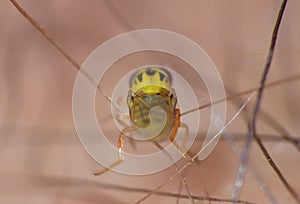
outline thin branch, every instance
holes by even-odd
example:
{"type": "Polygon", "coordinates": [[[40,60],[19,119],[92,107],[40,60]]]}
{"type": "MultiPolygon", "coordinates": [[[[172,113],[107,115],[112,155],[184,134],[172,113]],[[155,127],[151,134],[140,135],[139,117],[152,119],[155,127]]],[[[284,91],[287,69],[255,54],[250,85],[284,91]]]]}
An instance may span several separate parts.
{"type": "MultiPolygon", "coordinates": [[[[57,48],[62,55],[70,62],[77,71],[85,76],[102,94],[109,102],[112,102],[112,100],[98,84],[85,70],[81,69],[81,65],[69,54],[68,53],[44,28],[24,10],[20,4],[18,4],[18,2],[14,0],[10,0],[21,14],[39,31],[40,31],[43,36],[53,45],[57,48]]],[[[113,105],[115,105],[114,102],[113,105]]]]}
{"type": "MultiPolygon", "coordinates": [[[[195,108],[182,112],[181,115],[182,116],[186,115],[195,111],[203,109],[219,103],[226,101],[232,100],[242,96],[245,95],[249,94],[255,91],[259,90],[260,86],[258,86],[258,87],[250,89],[234,94],[231,95],[223,99],[218,100],[208,103],[202,105],[196,108],[195,108]]],[[[264,89],[269,88],[276,87],[274,86],[285,84],[283,83],[287,83],[298,80],[300,79],[300,74],[297,74],[290,77],[271,82],[272,83],[265,84],[264,89]]]]}
{"type": "Polygon", "coordinates": [[[270,155],[267,151],[261,140],[256,133],[256,121],[259,110],[261,104],[264,88],[266,81],[270,68],[272,61],[277,39],[279,29],[285,9],[287,2],[287,0],[283,0],[281,5],[275,25],[272,36],[271,42],[267,59],[262,76],[256,102],[254,106],[253,115],[251,120],[249,124],[249,133],[248,137],[254,137],[254,138],[261,149],[265,157],[276,173],[289,192],[297,202],[298,203],[300,203],[300,199],[296,192],[295,191],[290,185],[285,178],[275,163],[272,159],[270,155]]]}
{"type": "Polygon", "coordinates": [[[42,28],[42,26],[29,15],[15,0],[11,0],[11,1],[20,13],[32,24],[35,28],[41,32],[43,36],[60,51],[63,56],[65,56],[67,60],[73,64],[75,68],[79,71],[81,66],[80,66],[78,62],[75,61],[73,57],[66,52],[58,42],[54,40],[54,39],[46,30],[42,28]]]}
{"type": "MultiPolygon", "coordinates": [[[[36,184],[40,186],[47,185],[48,188],[52,187],[56,187],[62,182],[67,186],[77,187],[85,189],[91,187],[101,189],[110,189],[110,190],[126,192],[131,193],[150,193],[150,192],[154,195],[173,198],[189,199],[189,195],[185,194],[180,194],[163,191],[158,191],[154,192],[150,189],[145,188],[131,187],[123,185],[107,183],[97,182],[76,177],[57,176],[43,175],[39,175],[35,174],[33,175],[28,175],[36,184]]],[[[232,199],[224,198],[213,197],[201,196],[192,195],[192,198],[195,200],[209,201],[210,200],[216,202],[223,202],[229,203],[233,202],[232,199]]],[[[237,203],[244,204],[254,204],[256,203],[244,200],[235,200],[233,201],[237,203]]]]}
{"type": "MultiPolygon", "coordinates": [[[[172,156],[156,141],[153,141],[153,144],[160,150],[172,161],[173,165],[174,166],[176,171],[178,171],[178,167],[177,163],[173,160],[172,156]]],[[[185,188],[188,194],[189,198],[189,199],[191,202],[191,203],[195,204],[195,203],[189,188],[186,182],[186,180],[182,174],[180,174],[180,176],[182,184],[185,188]]],[[[179,200],[179,196],[177,199],[179,200]]],[[[180,194],[179,192],[178,194],[180,194]]]]}

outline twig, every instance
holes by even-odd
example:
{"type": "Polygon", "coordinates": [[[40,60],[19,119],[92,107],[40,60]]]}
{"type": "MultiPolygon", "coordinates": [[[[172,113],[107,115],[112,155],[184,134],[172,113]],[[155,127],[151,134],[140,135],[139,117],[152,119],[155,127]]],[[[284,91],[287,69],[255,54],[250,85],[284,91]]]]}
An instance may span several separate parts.
{"type": "Polygon", "coordinates": [[[259,110],[261,103],[265,84],[270,68],[272,61],[277,39],[279,29],[285,9],[287,2],[287,0],[283,0],[279,11],[275,26],[273,32],[270,46],[268,54],[267,59],[262,76],[256,102],[254,106],[253,115],[251,120],[249,124],[249,133],[248,137],[254,137],[254,138],[262,151],[267,160],[289,192],[297,202],[298,203],[300,203],[300,199],[296,192],[294,190],[287,181],[267,151],[261,140],[256,133],[256,121],[259,110]]]}

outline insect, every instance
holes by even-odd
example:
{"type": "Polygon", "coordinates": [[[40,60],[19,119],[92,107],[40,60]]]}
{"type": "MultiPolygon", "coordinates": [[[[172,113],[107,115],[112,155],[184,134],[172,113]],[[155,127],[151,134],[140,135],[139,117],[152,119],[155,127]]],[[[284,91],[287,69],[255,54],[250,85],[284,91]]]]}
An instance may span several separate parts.
{"type": "MultiPolygon", "coordinates": [[[[278,197],[279,197],[279,200],[281,199],[280,197],[285,197],[280,195],[282,195],[281,193],[285,191],[287,188],[282,186],[280,183],[279,187],[280,185],[280,193],[278,197]],[[284,191],[281,189],[285,188],[285,190],[284,191]]],[[[215,181],[218,182],[218,187],[222,186],[221,181],[221,179],[219,180],[219,179],[215,181]]],[[[282,135],[290,135],[288,134],[282,133],[282,131],[280,132],[279,130],[279,134],[282,135]]],[[[260,200],[255,198],[256,196],[255,194],[254,198],[252,198],[250,199],[257,200],[258,200],[258,203],[261,203],[259,202],[260,200]]],[[[283,172],[285,176],[289,177],[289,175],[287,173],[283,172]]],[[[278,177],[274,176],[273,180],[277,180],[277,178],[278,177]]],[[[269,167],[267,163],[264,164],[265,167],[269,167]]],[[[295,173],[290,175],[294,176],[296,175],[298,175],[295,173]]],[[[45,22],[42,23],[46,24],[45,27],[47,27],[47,23],[45,22]]],[[[289,146],[288,150],[289,152],[291,148],[292,149],[292,148],[289,147],[291,146],[289,146]]],[[[266,193],[267,192],[269,191],[266,191],[265,193],[265,195],[268,195],[268,193],[266,193]]],[[[181,18],[184,19],[184,15],[182,15],[181,18]]],[[[290,143],[292,140],[290,137],[289,139],[290,143]]],[[[293,181],[293,179],[291,179],[292,178],[294,177],[290,177],[290,178],[290,180],[293,181]]],[[[213,168],[208,171],[214,172],[211,170],[215,168],[213,168]]],[[[248,182],[244,182],[244,185],[248,184],[246,183],[248,182]]],[[[212,191],[211,187],[208,191],[212,191]]],[[[292,199],[289,200],[296,200],[297,203],[297,200],[292,198],[292,199]]],[[[287,152],[287,151],[282,151],[282,153],[287,152]]],[[[273,125],[273,127],[277,127],[276,125],[273,125]]],[[[224,160],[227,158],[222,158],[222,160],[224,160]]],[[[154,192],[150,190],[151,193],[153,194],[155,194],[151,192],[154,192]]],[[[135,191],[134,188],[132,191],[136,192],[135,191]]],[[[231,80],[229,81],[235,81],[233,80],[229,79],[231,80]]],[[[192,177],[195,178],[196,178],[196,176],[192,177]]],[[[215,180],[214,178],[211,180],[215,180]]],[[[274,190],[274,192],[278,192],[276,191],[274,190]]],[[[272,202],[270,203],[274,203],[276,202],[272,202]]],[[[264,185],[260,185],[263,186],[264,188],[264,185]]],[[[234,3],[237,4],[237,2],[234,3]]],[[[228,159],[231,160],[231,159],[232,158],[228,159]]],[[[259,181],[261,181],[260,178],[259,181]]],[[[177,196],[176,194],[175,198],[177,196]]],[[[230,197],[230,196],[231,195],[227,196],[230,197]]],[[[242,53],[244,54],[243,51],[242,53]]],[[[62,44],[64,44],[63,42],[62,44]]],[[[78,67],[80,67],[79,65],[78,67]]],[[[240,77],[239,75],[238,77],[240,77]]],[[[277,128],[273,128],[275,129],[277,128]]],[[[297,168],[296,166],[295,168],[297,168]]],[[[234,171],[233,169],[232,171],[234,171]]],[[[57,59],[57,56],[56,57],[57,59]]],[[[181,101],[181,98],[180,99],[181,101]]]]}
{"type": "MultiPolygon", "coordinates": [[[[179,146],[175,140],[179,127],[182,127],[186,129],[185,137],[187,137],[188,128],[186,124],[180,122],[180,110],[176,107],[177,103],[177,99],[175,91],[171,86],[172,80],[170,73],[165,68],[156,66],[149,67],[141,68],[133,74],[130,80],[130,89],[128,93],[127,103],[129,111],[130,120],[132,125],[125,128],[121,133],[118,142],[118,160],[102,171],[94,173],[94,175],[100,175],[119,165],[124,160],[123,153],[123,146],[125,133],[139,129],[145,130],[146,129],[148,137],[150,133],[151,140],[160,140],[169,137],[170,141],[174,144],[178,151],[186,158],[188,157],[179,146]],[[150,114],[151,110],[156,107],[158,107],[164,112],[159,112],[155,114],[150,114]],[[164,124],[160,129],[159,124],[164,124]],[[163,113],[167,117],[161,117],[163,113]]],[[[140,131],[140,136],[145,138],[145,131],[140,131]]]]}

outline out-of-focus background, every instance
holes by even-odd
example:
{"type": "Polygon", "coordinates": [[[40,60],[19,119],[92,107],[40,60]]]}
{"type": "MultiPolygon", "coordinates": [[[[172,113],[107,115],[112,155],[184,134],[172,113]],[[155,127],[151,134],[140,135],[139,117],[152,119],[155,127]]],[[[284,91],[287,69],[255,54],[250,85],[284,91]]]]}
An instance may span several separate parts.
{"type": "MultiPolygon", "coordinates": [[[[154,175],[142,176],[128,176],[110,172],[98,177],[92,177],[91,172],[103,168],[87,154],[77,138],[72,119],[72,91],[77,72],[67,60],[6,0],[0,2],[0,44],[0,203],[133,203],[155,188],[175,172],[173,167],[154,175]]],[[[232,94],[257,86],[264,66],[271,35],[281,1],[240,1],[236,0],[224,1],[118,1],[95,1],[71,0],[57,1],[19,0],[20,5],[31,15],[81,64],[92,51],[102,43],[116,35],[136,29],[155,28],[173,31],[184,35],[201,45],[216,64],[223,80],[227,94],[232,94]]],[[[290,142],[280,139],[279,135],[292,136],[299,139],[300,100],[299,81],[293,81],[265,90],[261,111],[265,113],[258,119],[258,134],[262,136],[267,149],[285,177],[297,193],[300,194],[300,151],[290,142]]],[[[231,144],[222,138],[213,153],[198,166],[190,165],[183,174],[192,195],[222,198],[230,198],[238,168],[239,156],[235,154],[231,144]]],[[[250,155],[251,168],[248,168],[242,193],[240,199],[257,203],[296,203],[267,162],[257,145],[253,142],[250,155]]],[[[280,30],[277,47],[268,82],[299,74],[300,58],[300,28],[298,23],[300,16],[300,1],[289,1],[280,30]]],[[[247,131],[247,125],[242,114],[227,130],[235,137],[231,140],[242,148],[247,131]]],[[[187,199],[178,199],[170,196],[152,195],[142,203],[192,203],[187,199]]],[[[181,181],[177,178],[164,186],[161,190],[176,194],[181,181]]],[[[233,116],[241,102],[237,100],[228,103],[227,121],[233,116]]],[[[110,78],[117,80],[120,74],[112,72],[110,78]]],[[[106,86],[109,94],[114,85],[107,82],[106,86]]],[[[111,135],[112,140],[116,141],[117,135],[111,135]]],[[[180,193],[187,194],[183,187],[180,193]]],[[[164,62],[169,58],[161,56],[164,62]]],[[[209,203],[207,200],[198,203],[209,203]]],[[[179,165],[184,163],[183,159],[179,165]]]]}

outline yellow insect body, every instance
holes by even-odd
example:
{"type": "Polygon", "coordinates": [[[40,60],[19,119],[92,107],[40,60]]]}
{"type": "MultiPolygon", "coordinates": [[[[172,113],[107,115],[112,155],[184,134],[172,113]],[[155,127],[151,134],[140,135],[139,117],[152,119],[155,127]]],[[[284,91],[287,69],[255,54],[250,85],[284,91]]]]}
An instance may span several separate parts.
{"type": "Polygon", "coordinates": [[[128,102],[130,118],[132,123],[135,127],[144,129],[150,126],[152,122],[159,121],[159,118],[155,118],[153,114],[150,120],[150,110],[154,107],[160,107],[165,111],[166,115],[166,122],[164,127],[160,133],[152,136],[154,140],[159,140],[169,136],[171,130],[174,126],[175,118],[175,111],[177,100],[174,90],[171,87],[171,77],[167,70],[161,67],[147,67],[141,69],[135,73],[132,77],[130,81],[130,90],[128,96],[128,102]]]}

